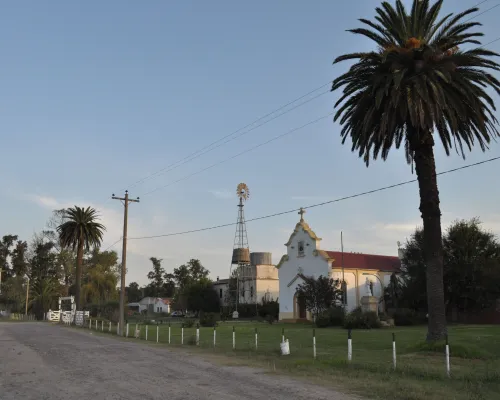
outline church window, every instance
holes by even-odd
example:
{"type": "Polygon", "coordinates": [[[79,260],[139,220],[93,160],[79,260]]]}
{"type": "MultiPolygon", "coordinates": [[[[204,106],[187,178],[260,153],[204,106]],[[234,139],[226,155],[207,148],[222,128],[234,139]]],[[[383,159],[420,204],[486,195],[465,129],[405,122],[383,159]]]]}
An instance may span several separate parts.
{"type": "Polygon", "coordinates": [[[300,257],[304,256],[304,243],[305,242],[301,241],[299,242],[298,243],[298,256],[300,257]]]}

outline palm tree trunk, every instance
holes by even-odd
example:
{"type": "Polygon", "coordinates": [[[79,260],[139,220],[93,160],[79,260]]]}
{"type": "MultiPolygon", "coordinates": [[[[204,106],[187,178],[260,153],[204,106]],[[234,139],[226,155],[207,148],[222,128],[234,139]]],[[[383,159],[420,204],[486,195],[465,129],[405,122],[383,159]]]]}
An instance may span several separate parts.
{"type": "MultiPolygon", "coordinates": [[[[428,318],[428,326],[427,341],[434,341],[444,339],[447,333],[446,317],[445,310],[443,276],[443,248],[441,226],[441,217],[439,195],[437,183],[435,160],[433,151],[434,141],[430,132],[418,138],[412,146],[414,153],[414,159],[420,194],[420,210],[423,221],[424,235],[424,254],[426,265],[426,275],[428,318]]],[[[418,134],[413,136],[417,138],[418,134]]]]}
{"type": "Polygon", "coordinates": [[[84,243],[82,238],[79,239],[77,252],[76,275],[76,280],[75,296],[76,310],[81,312],[81,286],[82,272],[84,243]]]}

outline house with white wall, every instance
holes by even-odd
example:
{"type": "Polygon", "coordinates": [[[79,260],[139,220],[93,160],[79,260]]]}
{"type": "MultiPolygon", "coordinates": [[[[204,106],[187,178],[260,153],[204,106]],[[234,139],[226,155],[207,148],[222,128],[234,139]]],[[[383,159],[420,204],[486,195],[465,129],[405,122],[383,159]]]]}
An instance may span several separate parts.
{"type": "Polygon", "coordinates": [[[147,310],[147,312],[152,313],[171,313],[171,307],[172,299],[168,298],[145,297],[138,302],[126,304],[130,308],[128,309],[136,310],[141,313],[147,310]]]}

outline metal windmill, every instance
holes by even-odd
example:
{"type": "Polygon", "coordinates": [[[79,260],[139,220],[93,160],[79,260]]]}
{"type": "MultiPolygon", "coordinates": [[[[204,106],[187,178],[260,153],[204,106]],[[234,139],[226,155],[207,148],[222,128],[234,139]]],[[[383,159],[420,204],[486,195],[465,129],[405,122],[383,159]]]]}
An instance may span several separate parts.
{"type": "Polygon", "coordinates": [[[239,199],[238,210],[238,216],[234,241],[230,272],[230,277],[234,266],[236,266],[237,276],[237,283],[235,301],[235,306],[236,312],[238,307],[238,299],[240,295],[240,286],[241,282],[248,278],[250,266],[250,253],[244,213],[244,204],[249,198],[249,191],[248,186],[244,183],[240,183],[237,187],[237,195],[239,199]]]}

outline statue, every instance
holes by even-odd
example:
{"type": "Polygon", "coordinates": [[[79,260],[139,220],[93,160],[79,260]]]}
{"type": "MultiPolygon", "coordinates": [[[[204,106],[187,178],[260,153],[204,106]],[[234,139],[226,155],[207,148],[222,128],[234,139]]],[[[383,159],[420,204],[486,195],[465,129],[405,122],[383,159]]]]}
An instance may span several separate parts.
{"type": "Polygon", "coordinates": [[[366,296],[373,296],[373,294],[371,288],[371,283],[367,277],[365,283],[365,288],[366,296]]]}

